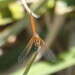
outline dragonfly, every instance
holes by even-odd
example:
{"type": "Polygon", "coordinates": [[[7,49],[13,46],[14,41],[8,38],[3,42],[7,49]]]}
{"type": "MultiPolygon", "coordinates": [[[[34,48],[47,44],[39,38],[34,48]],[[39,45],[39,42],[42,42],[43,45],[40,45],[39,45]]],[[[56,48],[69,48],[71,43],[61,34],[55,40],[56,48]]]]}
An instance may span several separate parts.
{"type": "Polygon", "coordinates": [[[35,27],[36,23],[35,25],[35,20],[33,16],[30,16],[31,25],[32,31],[32,36],[29,41],[27,45],[21,54],[20,53],[19,59],[22,59],[22,61],[25,60],[26,57],[30,54],[34,53],[36,50],[38,54],[41,48],[46,46],[46,42],[45,44],[44,40],[41,39],[39,35],[36,31],[35,27]]]}
{"type": "Polygon", "coordinates": [[[44,40],[39,36],[39,34],[37,33],[37,31],[36,31],[36,21],[35,21],[35,18],[37,19],[38,18],[40,17],[31,11],[27,5],[27,4],[25,0],[21,0],[21,2],[29,14],[30,17],[30,22],[31,24],[30,25],[31,25],[31,29],[32,29],[32,37],[30,39],[27,45],[23,51],[20,55],[18,59],[20,60],[18,62],[23,62],[24,60],[27,61],[27,66],[23,75],[27,75],[28,72],[32,63],[34,62],[38,54],[39,54],[39,52],[46,52],[41,50],[45,50],[44,48],[48,48],[47,45],[44,40]],[[28,60],[25,60],[27,58],[28,60]],[[28,58],[29,55],[29,58],[28,58]],[[29,60],[29,61],[28,61],[29,60]]]}

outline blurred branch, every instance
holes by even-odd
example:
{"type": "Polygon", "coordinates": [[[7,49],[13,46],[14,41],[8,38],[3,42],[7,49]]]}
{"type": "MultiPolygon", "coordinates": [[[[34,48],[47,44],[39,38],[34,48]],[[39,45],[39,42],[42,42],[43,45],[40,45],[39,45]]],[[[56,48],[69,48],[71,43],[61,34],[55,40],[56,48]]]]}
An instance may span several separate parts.
{"type": "Polygon", "coordinates": [[[39,18],[39,16],[34,13],[28,6],[26,1],[24,0],[20,0],[20,1],[24,7],[25,9],[29,14],[30,15],[31,15],[36,18],[39,18]]]}
{"type": "Polygon", "coordinates": [[[28,61],[24,72],[23,75],[28,75],[28,73],[30,69],[30,68],[34,61],[38,53],[36,52],[34,52],[31,57],[32,58],[28,59],[30,61],[28,61]]]}
{"type": "Polygon", "coordinates": [[[0,32],[0,45],[1,47],[4,43],[5,45],[5,41],[6,42],[8,37],[12,35],[18,35],[24,28],[25,30],[25,27],[28,23],[27,18],[24,18],[24,19],[16,23],[15,23],[11,26],[7,28],[2,32],[0,32]]]}

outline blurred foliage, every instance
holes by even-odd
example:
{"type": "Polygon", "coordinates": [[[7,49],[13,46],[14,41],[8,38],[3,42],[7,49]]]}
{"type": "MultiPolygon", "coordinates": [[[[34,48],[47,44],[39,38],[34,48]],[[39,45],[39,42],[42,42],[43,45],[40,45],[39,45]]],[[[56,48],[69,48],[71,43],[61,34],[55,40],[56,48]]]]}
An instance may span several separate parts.
{"type": "MultiPolygon", "coordinates": [[[[19,4],[14,0],[0,0],[0,25],[5,25],[6,23],[10,23],[14,21],[14,18],[16,20],[20,19],[24,16],[24,12],[22,6],[19,4]],[[14,1],[15,1],[15,2],[14,3],[14,1]],[[6,4],[5,5],[5,3],[6,3],[6,4]],[[15,15],[14,16],[14,14],[15,14],[15,15]]],[[[41,7],[38,7],[38,5],[34,4],[30,7],[33,8],[31,9],[36,10],[34,11],[40,15],[42,15],[47,12],[48,9],[53,8],[55,4],[55,0],[49,0],[45,1],[42,5],[41,3],[41,7]],[[36,12],[37,9],[38,12],[36,12]],[[35,8],[34,9],[34,7],[35,7],[35,8]],[[41,10],[42,10],[42,11],[41,12],[41,10]]],[[[59,0],[65,2],[67,5],[74,6],[74,4],[75,4],[73,0],[59,0]]],[[[38,4],[39,4],[39,3],[38,2],[38,4]]]]}
{"type": "MultiPolygon", "coordinates": [[[[28,15],[25,15],[28,13],[24,12],[24,11],[23,7],[18,3],[17,2],[16,0],[0,0],[0,28],[3,27],[4,27],[6,28],[1,31],[0,32],[0,48],[4,48],[4,49],[9,52],[7,52],[2,56],[0,56],[0,71],[3,71],[15,64],[17,61],[18,57],[24,48],[26,44],[26,40],[28,37],[27,38],[27,33],[25,33],[22,35],[21,35],[23,30],[24,30],[29,23],[28,15]],[[18,38],[20,38],[18,42],[14,44],[12,44],[12,46],[7,43],[7,39],[12,35],[18,36],[18,38]],[[12,47],[8,47],[8,45],[10,46],[12,47]]],[[[41,75],[52,74],[60,71],[67,68],[75,65],[75,48],[71,48],[70,50],[66,51],[66,50],[61,53],[60,52],[57,56],[57,61],[53,63],[52,63],[49,61],[43,61],[35,63],[34,63],[29,72],[28,75],[41,75]]],[[[41,1],[37,4],[32,3],[30,6],[33,11],[41,16],[43,16],[48,12],[52,12],[53,15],[53,11],[55,6],[55,0],[48,0],[40,4],[41,1]]],[[[73,0],[60,0],[58,1],[62,1],[64,2],[66,6],[73,7],[75,6],[75,1],[73,0]]],[[[24,70],[24,68],[21,68],[21,69],[14,71],[16,72],[11,72],[10,75],[19,75],[23,74],[24,70]]],[[[65,33],[65,29],[63,32],[63,28],[61,33],[60,31],[60,34],[64,40],[65,38],[66,40],[67,36],[65,33]]],[[[47,32],[44,33],[39,32],[42,33],[39,35],[43,35],[46,36],[46,34],[45,33],[47,32]]],[[[68,16],[73,14],[70,13],[69,15],[67,13],[67,17],[68,16]]],[[[75,14],[74,12],[72,18],[75,14]]],[[[44,28],[43,30],[45,31],[44,28]]],[[[69,33],[68,31],[67,34],[69,33]]]]}
{"type": "Polygon", "coordinates": [[[62,0],[64,1],[70,6],[74,6],[75,5],[75,1],[73,0],[62,0]]]}
{"type": "Polygon", "coordinates": [[[2,26],[12,22],[15,21],[16,21],[23,18],[25,13],[24,13],[23,9],[21,5],[17,3],[11,3],[7,6],[2,8],[0,8],[0,25],[2,25],[2,26]]]}

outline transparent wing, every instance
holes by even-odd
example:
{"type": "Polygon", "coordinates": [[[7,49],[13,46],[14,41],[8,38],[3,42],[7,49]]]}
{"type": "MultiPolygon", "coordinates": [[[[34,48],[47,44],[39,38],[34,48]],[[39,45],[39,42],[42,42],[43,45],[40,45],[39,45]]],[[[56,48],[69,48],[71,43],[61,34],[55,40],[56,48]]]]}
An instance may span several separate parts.
{"type": "Polygon", "coordinates": [[[45,42],[41,39],[42,43],[42,46],[39,51],[39,56],[38,54],[39,60],[42,56],[47,60],[52,62],[56,62],[57,59],[55,53],[49,48],[45,42]]]}
{"type": "Polygon", "coordinates": [[[31,38],[27,45],[19,56],[18,59],[18,63],[22,63],[26,58],[30,51],[33,43],[32,38],[31,38]]]}
{"type": "Polygon", "coordinates": [[[34,44],[34,37],[32,37],[27,45],[18,58],[18,63],[23,63],[24,61],[25,60],[29,58],[29,56],[30,58],[32,54],[39,49],[39,48],[38,44],[37,47],[35,42],[34,44]]]}
{"type": "Polygon", "coordinates": [[[56,62],[57,59],[55,53],[51,50],[53,49],[50,49],[46,44],[46,47],[47,51],[45,52],[44,57],[45,59],[52,62],[56,62]]]}
{"type": "Polygon", "coordinates": [[[31,54],[31,56],[28,60],[26,64],[26,67],[24,72],[23,75],[27,75],[29,71],[31,66],[34,62],[38,54],[38,50],[41,48],[39,46],[34,48],[37,50],[35,51],[31,54]]]}

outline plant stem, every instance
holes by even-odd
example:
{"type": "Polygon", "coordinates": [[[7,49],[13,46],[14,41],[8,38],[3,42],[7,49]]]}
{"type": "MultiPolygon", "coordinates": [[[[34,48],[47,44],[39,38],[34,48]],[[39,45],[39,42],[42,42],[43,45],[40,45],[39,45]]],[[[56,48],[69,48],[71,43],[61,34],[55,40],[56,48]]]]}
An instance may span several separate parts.
{"type": "Polygon", "coordinates": [[[27,75],[31,66],[33,63],[38,53],[36,52],[34,52],[31,57],[27,63],[27,65],[24,73],[23,74],[23,75],[27,75]]]}

